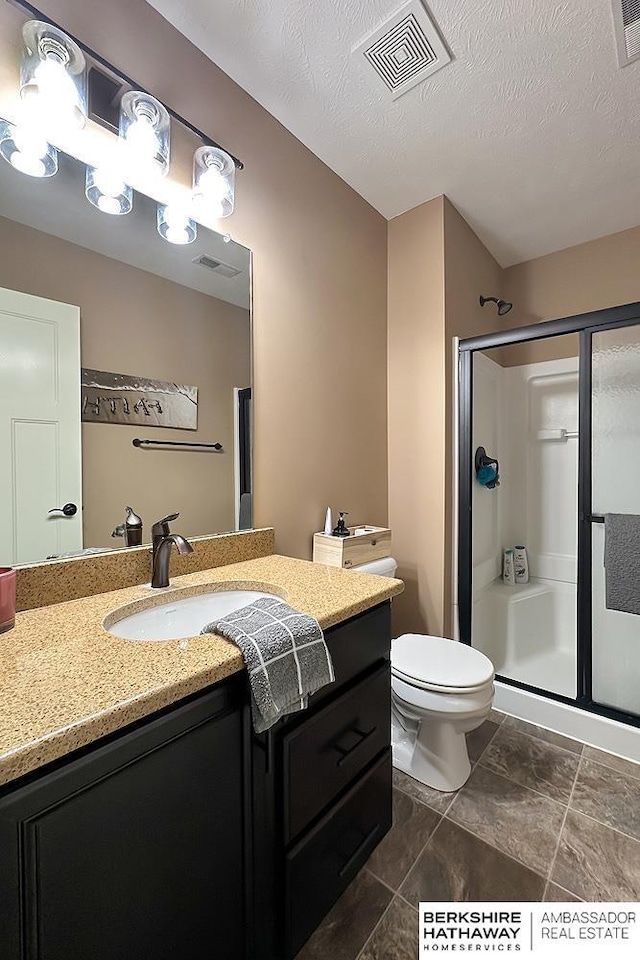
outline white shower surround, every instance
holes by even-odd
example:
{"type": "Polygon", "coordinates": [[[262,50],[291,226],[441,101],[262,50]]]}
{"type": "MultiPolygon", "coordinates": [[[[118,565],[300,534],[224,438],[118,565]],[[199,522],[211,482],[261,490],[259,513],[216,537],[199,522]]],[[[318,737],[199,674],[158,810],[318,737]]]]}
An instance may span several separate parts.
{"type": "MultiPolygon", "coordinates": [[[[473,509],[474,645],[493,658],[498,674],[570,697],[575,696],[577,629],[576,619],[578,439],[541,440],[538,431],[566,430],[574,434],[578,428],[578,357],[503,368],[483,354],[474,353],[474,448],[480,444],[499,459],[503,484],[497,491],[489,491],[473,483],[473,509]],[[529,547],[532,582],[526,587],[507,587],[500,582],[500,565],[503,546],[523,542],[529,547]]],[[[640,761],[640,729],[500,682],[496,684],[496,708],[547,728],[636,761],[640,761]]],[[[600,601],[605,577],[598,577],[597,548],[594,554],[594,603],[600,601]]],[[[610,660],[608,689],[620,686],[619,672],[610,660]]],[[[600,676],[593,686],[606,691],[608,678],[600,676]]],[[[597,645],[594,636],[595,662],[602,661],[597,645]]],[[[597,547],[602,531],[595,531],[593,545],[597,547]]],[[[610,697],[614,705],[625,708],[610,697]]]]}

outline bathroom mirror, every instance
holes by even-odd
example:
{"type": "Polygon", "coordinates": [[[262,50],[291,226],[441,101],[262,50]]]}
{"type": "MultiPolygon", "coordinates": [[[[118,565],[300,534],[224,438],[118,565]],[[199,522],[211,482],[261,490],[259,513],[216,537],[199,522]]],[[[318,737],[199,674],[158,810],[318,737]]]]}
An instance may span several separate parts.
{"type": "Polygon", "coordinates": [[[173,528],[187,537],[245,528],[251,526],[251,254],[247,248],[199,225],[196,241],[182,245],[167,242],[157,231],[157,204],[136,191],[130,214],[110,217],[85,199],[85,165],[60,151],[58,173],[49,179],[26,176],[0,158],[0,500],[0,564],[17,564],[123,546],[117,534],[129,506],[144,522],[142,542],[149,542],[153,522],[171,513],[181,513],[173,528]]]}

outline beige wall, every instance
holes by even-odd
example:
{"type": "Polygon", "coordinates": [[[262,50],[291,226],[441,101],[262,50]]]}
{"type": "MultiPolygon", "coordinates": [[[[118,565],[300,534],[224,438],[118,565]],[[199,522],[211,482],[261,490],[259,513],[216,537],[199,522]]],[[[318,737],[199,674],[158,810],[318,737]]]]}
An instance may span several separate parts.
{"type": "Polygon", "coordinates": [[[500,295],[502,270],[449,200],[441,196],[389,222],[389,420],[390,522],[393,532],[393,549],[407,590],[394,603],[394,631],[451,633],[453,496],[453,415],[454,367],[453,338],[479,335],[496,326],[495,313],[479,306],[479,294],[500,295]]]}
{"type": "MultiPolygon", "coordinates": [[[[513,302],[514,308],[504,319],[504,328],[511,328],[580,314],[640,300],[640,226],[515,265],[503,271],[503,296],[513,302]]],[[[504,348],[500,355],[500,362],[507,366],[577,355],[577,338],[562,337],[504,348]]]]}
{"type": "Polygon", "coordinates": [[[640,300],[640,227],[631,229],[513,266],[505,270],[505,296],[514,302],[514,309],[506,318],[509,327],[519,326],[551,319],[561,318],[640,300]]]}
{"type": "Polygon", "coordinates": [[[131,440],[145,432],[141,426],[84,423],[82,433],[84,546],[117,546],[123,543],[110,537],[112,529],[124,519],[124,506],[131,505],[141,514],[146,525],[145,539],[150,539],[150,523],[171,512],[180,511],[179,531],[188,537],[229,530],[234,528],[234,447],[233,388],[250,385],[250,320],[245,310],[15,222],[0,217],[0,286],[79,306],[81,315],[81,363],[86,367],[198,386],[199,390],[198,431],[152,429],[152,439],[221,441],[226,451],[222,454],[176,451],[145,451],[132,447],[131,440]]]}
{"type": "Polygon", "coordinates": [[[405,593],[394,601],[394,631],[396,635],[407,631],[439,633],[442,629],[445,587],[445,574],[443,560],[445,540],[445,496],[443,466],[446,397],[444,377],[445,326],[444,201],[442,196],[390,221],[388,243],[389,292],[388,296],[389,406],[389,515],[393,536],[393,552],[399,564],[399,575],[406,583],[405,593]]]}
{"type": "Polygon", "coordinates": [[[237,211],[220,226],[254,251],[255,523],[275,526],[277,550],[295,556],[310,557],[312,532],[321,528],[327,504],[350,511],[351,520],[383,524],[387,521],[386,362],[386,221],[348,186],[142,0],[113,0],[107,5],[96,0],[41,0],[40,9],[243,160],[246,169],[237,175],[237,211]]]}
{"type": "Polygon", "coordinates": [[[457,527],[454,515],[457,505],[454,498],[454,472],[456,463],[454,445],[456,435],[454,420],[455,363],[453,345],[453,338],[463,339],[481,335],[498,327],[500,322],[494,304],[479,305],[479,296],[503,296],[503,270],[455,207],[445,197],[444,210],[445,315],[446,324],[444,370],[447,410],[444,466],[445,512],[445,548],[443,552],[444,571],[443,626],[445,636],[451,636],[454,630],[452,605],[457,603],[457,591],[453,576],[454,543],[457,527]]]}

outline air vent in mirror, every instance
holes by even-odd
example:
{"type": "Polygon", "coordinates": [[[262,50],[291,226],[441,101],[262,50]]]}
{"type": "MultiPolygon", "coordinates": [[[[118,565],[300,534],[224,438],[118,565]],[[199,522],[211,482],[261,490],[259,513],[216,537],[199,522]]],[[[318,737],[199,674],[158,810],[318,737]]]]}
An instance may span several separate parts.
{"type": "Polygon", "coordinates": [[[194,259],[192,262],[215,272],[219,275],[228,278],[233,278],[239,275],[242,271],[239,269],[205,254],[202,254],[194,259]]]}

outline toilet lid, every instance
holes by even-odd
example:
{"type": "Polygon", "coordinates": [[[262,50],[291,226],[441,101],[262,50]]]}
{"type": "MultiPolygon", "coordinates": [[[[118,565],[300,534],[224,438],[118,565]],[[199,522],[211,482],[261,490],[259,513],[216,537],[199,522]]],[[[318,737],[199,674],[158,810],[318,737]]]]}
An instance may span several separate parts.
{"type": "Polygon", "coordinates": [[[391,662],[393,671],[419,684],[455,690],[474,689],[489,683],[494,678],[494,668],[492,662],[481,652],[465,644],[447,639],[425,635],[406,634],[392,641],[391,662]]]}

